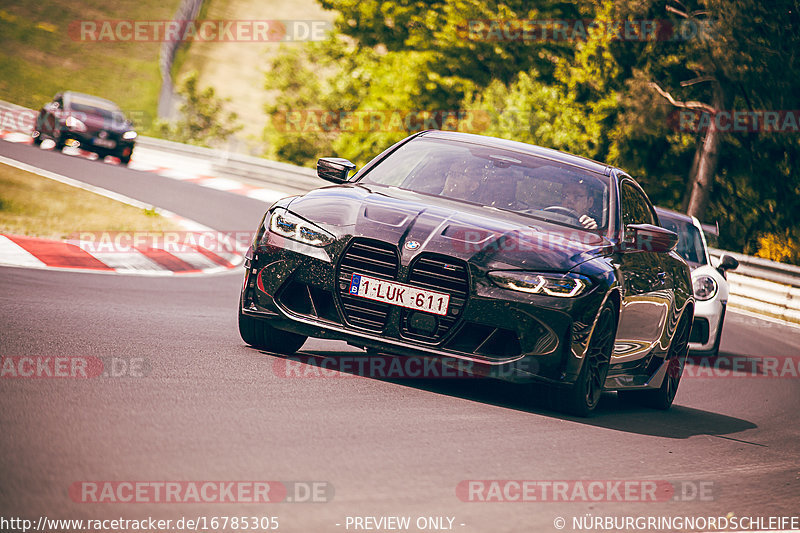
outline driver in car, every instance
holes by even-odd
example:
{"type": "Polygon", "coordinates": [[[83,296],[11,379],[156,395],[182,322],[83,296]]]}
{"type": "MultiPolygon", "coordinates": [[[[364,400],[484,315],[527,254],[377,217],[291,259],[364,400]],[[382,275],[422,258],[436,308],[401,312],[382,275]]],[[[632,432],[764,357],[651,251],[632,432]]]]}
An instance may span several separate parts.
{"type": "Polygon", "coordinates": [[[574,211],[578,215],[578,219],[585,229],[597,229],[597,222],[587,214],[593,206],[594,200],[583,183],[575,181],[565,184],[562,190],[562,205],[574,211]]]}

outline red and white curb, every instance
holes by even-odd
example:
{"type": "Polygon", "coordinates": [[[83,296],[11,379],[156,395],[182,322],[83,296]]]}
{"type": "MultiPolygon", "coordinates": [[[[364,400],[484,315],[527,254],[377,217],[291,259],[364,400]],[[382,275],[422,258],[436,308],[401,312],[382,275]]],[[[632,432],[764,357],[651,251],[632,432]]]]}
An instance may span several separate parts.
{"type": "Polygon", "coordinates": [[[146,275],[207,274],[227,271],[241,263],[241,254],[224,254],[199,247],[185,247],[181,250],[168,249],[151,246],[135,246],[126,251],[93,251],[94,246],[87,243],[51,240],[32,237],[0,234],[0,265],[45,269],[88,270],[98,272],[146,275]]]}
{"type": "MultiPolygon", "coordinates": [[[[46,269],[63,269],[98,272],[144,275],[207,274],[224,272],[241,264],[247,245],[242,239],[234,238],[163,209],[151,206],[120,194],[80,182],[71,178],[0,156],[1,163],[98,194],[141,209],[151,209],[181,226],[184,231],[174,232],[166,238],[141,239],[135,234],[101,234],[93,241],[70,240],[59,241],[16,235],[0,235],[0,265],[46,269]]],[[[153,237],[146,232],[143,237],[153,237]]]]}

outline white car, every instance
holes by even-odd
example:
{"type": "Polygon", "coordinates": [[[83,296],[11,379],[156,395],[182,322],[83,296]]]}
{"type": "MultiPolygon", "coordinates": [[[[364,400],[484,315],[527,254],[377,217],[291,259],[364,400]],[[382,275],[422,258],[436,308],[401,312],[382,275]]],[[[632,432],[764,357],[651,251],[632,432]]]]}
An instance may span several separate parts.
{"type": "Polygon", "coordinates": [[[656,208],[661,226],[678,234],[679,240],[675,251],[686,260],[692,271],[693,290],[696,302],[689,346],[690,351],[697,355],[714,357],[718,354],[729,291],[725,273],[738,267],[738,261],[729,255],[721,255],[719,267],[712,266],[704,233],[701,224],[695,217],[662,208],[656,208]]]}

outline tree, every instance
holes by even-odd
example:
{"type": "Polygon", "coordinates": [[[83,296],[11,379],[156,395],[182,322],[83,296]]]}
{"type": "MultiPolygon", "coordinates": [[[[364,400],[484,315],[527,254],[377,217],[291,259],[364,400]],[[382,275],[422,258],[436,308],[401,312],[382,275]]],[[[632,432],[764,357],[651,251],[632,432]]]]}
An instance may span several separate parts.
{"type": "Polygon", "coordinates": [[[627,170],[643,184],[653,202],[666,207],[688,209],[704,221],[720,221],[720,245],[749,253],[778,248],[766,245],[770,238],[798,239],[796,212],[800,211],[800,134],[789,131],[766,131],[760,126],[736,131],[718,120],[742,111],[756,117],[765,111],[800,109],[800,31],[800,13],[792,0],[727,2],[723,0],[640,0],[634,3],[617,0],[571,4],[547,0],[535,2],[515,0],[500,3],[465,0],[419,2],[414,0],[320,0],[324,7],[339,11],[335,33],[324,43],[310,43],[302,50],[278,59],[268,77],[268,89],[281,92],[271,110],[274,120],[266,134],[273,155],[303,164],[312,164],[321,155],[339,155],[361,163],[416,129],[386,129],[321,127],[319,115],[394,111],[467,111],[483,117],[477,132],[556,148],[605,161],[627,170]],[[578,25],[587,18],[597,24],[597,29],[553,39],[554,33],[528,40],[513,37],[522,23],[539,20],[578,25]],[[276,127],[287,113],[315,110],[308,131],[291,133],[276,127]],[[655,35],[621,36],[615,25],[650,21],[658,24],[655,35]]]}
{"type": "Polygon", "coordinates": [[[535,71],[538,80],[552,78],[559,60],[570,55],[571,43],[549,38],[533,43],[511,37],[503,21],[574,19],[592,16],[591,5],[544,2],[534,7],[521,0],[494,5],[472,0],[419,2],[408,0],[390,2],[342,0],[321,0],[323,7],[338,10],[337,33],[323,43],[309,43],[303,51],[288,52],[275,60],[266,79],[266,89],[280,91],[275,103],[266,109],[273,119],[264,132],[270,154],[300,164],[313,164],[315,158],[333,148],[339,155],[364,162],[392,143],[418,130],[415,120],[409,128],[401,119],[402,127],[352,128],[327,130],[315,126],[313,118],[321,114],[357,113],[404,117],[408,114],[441,117],[448,114],[463,112],[468,115],[474,111],[464,99],[473,98],[492,83],[513,83],[520,72],[535,71]],[[302,135],[285,129],[285,116],[305,112],[310,120],[302,135]]]}
{"type": "Polygon", "coordinates": [[[634,64],[633,90],[626,95],[629,101],[653,102],[643,89],[649,89],[671,107],[692,112],[671,113],[671,128],[679,132],[678,137],[658,130],[657,135],[665,135],[680,152],[677,159],[685,162],[686,148],[693,148],[683,198],[677,205],[701,219],[715,219],[725,222],[726,229],[721,240],[723,244],[752,253],[756,251],[760,236],[796,226],[797,196],[800,179],[797,169],[783,163],[798,153],[798,129],[779,132],[765,130],[763,120],[765,111],[784,112],[800,108],[800,77],[797,51],[800,47],[800,16],[797,6],[788,1],[762,3],[754,1],[732,3],[719,0],[685,1],[647,2],[631,7],[621,2],[616,6],[622,16],[665,18],[676,29],[690,29],[681,38],[652,43],[634,64]],[[749,120],[744,127],[734,127],[736,116],[749,120]]]}
{"type": "Polygon", "coordinates": [[[178,89],[178,94],[184,101],[180,108],[181,118],[176,123],[160,122],[157,126],[157,130],[163,138],[174,141],[208,147],[221,144],[242,127],[238,122],[238,114],[231,112],[226,112],[224,108],[226,100],[217,97],[213,87],[208,87],[202,90],[198,86],[198,75],[197,71],[192,71],[181,82],[178,89]]]}

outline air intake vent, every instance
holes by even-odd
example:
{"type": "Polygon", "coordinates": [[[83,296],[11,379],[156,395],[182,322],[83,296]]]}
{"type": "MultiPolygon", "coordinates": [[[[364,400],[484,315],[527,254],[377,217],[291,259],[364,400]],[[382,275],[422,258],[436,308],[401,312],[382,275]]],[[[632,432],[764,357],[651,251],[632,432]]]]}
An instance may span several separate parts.
{"type": "Polygon", "coordinates": [[[279,290],[277,296],[278,302],[289,310],[295,313],[337,323],[342,323],[335,308],[333,294],[326,290],[292,279],[279,290]]]}
{"type": "Polygon", "coordinates": [[[421,254],[411,265],[408,283],[412,285],[450,294],[448,311],[446,316],[429,315],[436,320],[435,326],[418,327],[417,312],[403,309],[401,316],[400,328],[403,336],[412,339],[430,342],[435,342],[441,339],[451,330],[463,313],[466,304],[469,288],[467,265],[463,261],[436,254],[421,254]]]}
{"type": "Polygon", "coordinates": [[[385,327],[391,305],[350,295],[348,291],[353,273],[364,274],[385,280],[396,280],[399,262],[395,248],[387,243],[376,241],[359,239],[352,242],[344,253],[339,265],[339,291],[346,319],[351,325],[380,332],[385,327]]]}

